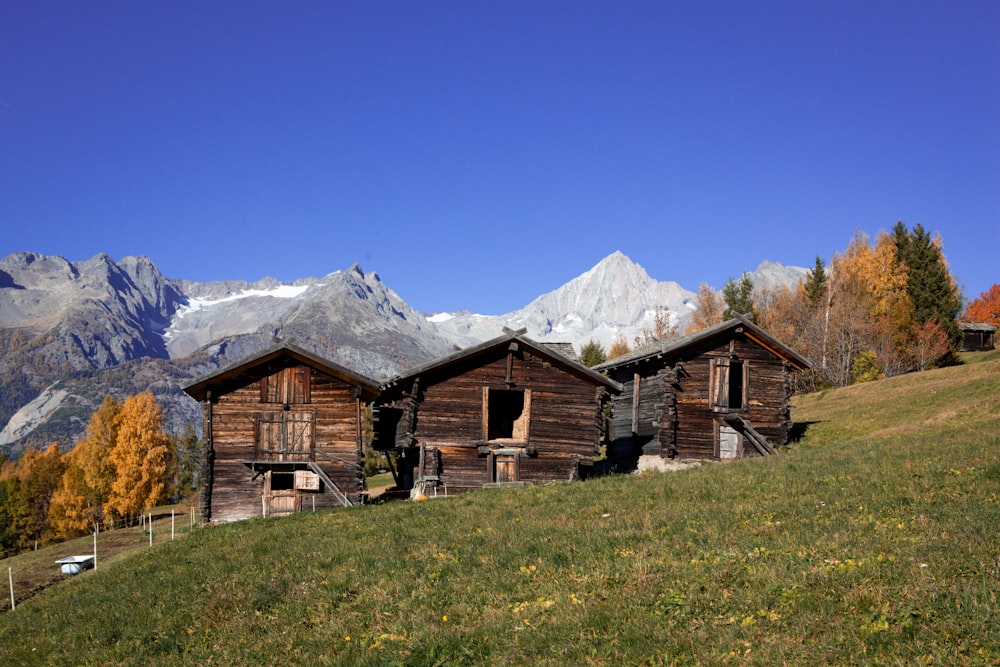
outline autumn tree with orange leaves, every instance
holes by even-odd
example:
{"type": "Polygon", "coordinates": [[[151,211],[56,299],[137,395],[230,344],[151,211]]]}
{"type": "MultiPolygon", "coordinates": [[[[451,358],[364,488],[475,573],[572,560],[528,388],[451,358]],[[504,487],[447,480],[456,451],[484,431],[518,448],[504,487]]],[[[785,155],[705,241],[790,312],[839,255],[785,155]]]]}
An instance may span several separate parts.
{"type": "Polygon", "coordinates": [[[168,496],[167,475],[170,465],[170,440],[162,425],[162,411],[151,392],[147,391],[126,399],[117,417],[118,425],[117,439],[108,456],[116,468],[116,477],[111,487],[110,495],[105,504],[105,511],[127,519],[137,517],[142,511],[150,509],[164,501],[168,496]]]}
{"type": "Polygon", "coordinates": [[[110,497],[112,485],[118,473],[109,455],[116,444],[119,427],[118,418],[122,405],[108,395],[91,418],[86,434],[66,456],[67,466],[59,487],[53,495],[49,519],[57,536],[65,539],[97,529],[105,519],[105,505],[110,497]]]}
{"type": "Polygon", "coordinates": [[[1000,283],[995,283],[967,305],[962,317],[963,321],[973,323],[985,323],[1000,328],[1000,283]]]}

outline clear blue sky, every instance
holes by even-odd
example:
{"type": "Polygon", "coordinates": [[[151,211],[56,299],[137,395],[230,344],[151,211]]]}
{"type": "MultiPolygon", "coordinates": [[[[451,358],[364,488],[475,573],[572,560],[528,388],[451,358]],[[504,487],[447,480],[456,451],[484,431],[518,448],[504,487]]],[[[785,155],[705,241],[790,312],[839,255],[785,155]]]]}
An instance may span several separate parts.
{"type": "Polygon", "coordinates": [[[78,261],[99,253],[149,256],[167,276],[198,281],[318,276],[361,262],[417,309],[507,313],[578,275],[619,249],[660,280],[675,280],[693,291],[704,281],[716,287],[767,259],[804,267],[845,249],[857,228],[873,236],[900,221],[940,232],[953,273],[971,298],[1000,280],[1000,2],[806,2],[693,1],[627,2],[193,1],[62,2],[0,0],[0,256],[25,249],[78,261]]]}

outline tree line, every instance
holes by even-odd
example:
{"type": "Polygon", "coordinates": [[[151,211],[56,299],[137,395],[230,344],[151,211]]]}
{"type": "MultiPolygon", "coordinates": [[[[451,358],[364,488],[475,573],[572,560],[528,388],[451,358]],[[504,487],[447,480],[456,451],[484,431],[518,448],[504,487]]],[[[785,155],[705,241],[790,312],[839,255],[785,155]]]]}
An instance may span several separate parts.
{"type": "Polygon", "coordinates": [[[176,502],[192,493],[197,487],[200,468],[200,441],[191,426],[182,434],[168,434],[163,427],[163,411],[149,390],[119,402],[108,395],[89,421],[85,435],[71,451],[63,453],[55,442],[44,450],[28,449],[15,461],[0,458],[0,544],[5,554],[26,550],[36,545],[80,536],[91,532],[134,523],[141,514],[163,503],[176,502]]]}
{"type": "MultiPolygon", "coordinates": [[[[581,360],[589,366],[625,354],[654,340],[664,340],[704,330],[739,314],[748,318],[813,362],[813,368],[800,377],[801,389],[846,385],[957,362],[962,337],[958,319],[963,307],[963,296],[947,265],[940,236],[930,234],[919,223],[911,229],[899,221],[890,232],[882,231],[873,239],[858,230],[845,251],[834,254],[828,266],[817,256],[815,265],[796,287],[763,288],[755,286],[748,274],[730,279],[719,293],[702,283],[695,298],[696,306],[683,332],[659,320],[631,342],[619,337],[606,352],[592,340],[581,349],[581,360]]],[[[1000,325],[1000,287],[996,286],[969,304],[964,318],[1000,325]]]]}

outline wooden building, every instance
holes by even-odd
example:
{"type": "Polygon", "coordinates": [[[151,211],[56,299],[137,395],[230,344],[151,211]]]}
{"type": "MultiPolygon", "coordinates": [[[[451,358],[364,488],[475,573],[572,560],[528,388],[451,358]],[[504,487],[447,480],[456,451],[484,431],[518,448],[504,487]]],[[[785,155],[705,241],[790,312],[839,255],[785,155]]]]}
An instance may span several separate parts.
{"type": "Polygon", "coordinates": [[[363,454],[366,417],[369,405],[378,394],[377,383],[287,343],[283,344],[188,384],[183,390],[202,403],[205,445],[200,503],[203,521],[224,522],[259,516],[272,516],[298,511],[350,505],[360,501],[365,485],[363,454]]]}
{"type": "Polygon", "coordinates": [[[611,395],[622,390],[616,382],[560,354],[553,348],[524,337],[522,329],[447,356],[394,377],[382,386],[377,411],[377,447],[397,451],[396,487],[409,490],[413,496],[449,493],[489,486],[576,479],[592,463],[599,450],[602,431],[602,415],[611,395]]]}
{"type": "Polygon", "coordinates": [[[998,328],[986,323],[961,323],[960,325],[963,335],[963,342],[960,350],[964,352],[975,351],[987,351],[995,349],[995,335],[998,328]]]}
{"type": "Polygon", "coordinates": [[[616,358],[595,367],[623,385],[624,391],[614,400],[608,459],[617,470],[626,471],[657,462],[654,458],[729,459],[772,454],[777,446],[786,445],[791,424],[789,402],[792,391],[792,373],[808,368],[809,362],[746,319],[739,317],[677,340],[668,341],[616,358]]]}

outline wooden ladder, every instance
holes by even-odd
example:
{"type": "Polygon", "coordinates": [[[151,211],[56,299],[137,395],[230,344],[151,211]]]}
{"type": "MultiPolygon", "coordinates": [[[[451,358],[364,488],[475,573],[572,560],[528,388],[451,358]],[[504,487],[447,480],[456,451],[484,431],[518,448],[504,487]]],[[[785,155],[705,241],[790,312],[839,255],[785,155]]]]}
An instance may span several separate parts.
{"type": "Polygon", "coordinates": [[[753,428],[750,424],[741,417],[737,415],[733,415],[725,419],[744,435],[758,451],[761,455],[776,454],[778,453],[777,449],[767,441],[767,439],[753,428]]]}
{"type": "Polygon", "coordinates": [[[339,488],[325,472],[316,462],[308,462],[309,469],[316,473],[324,483],[328,491],[345,507],[354,505],[350,500],[339,488]]]}

